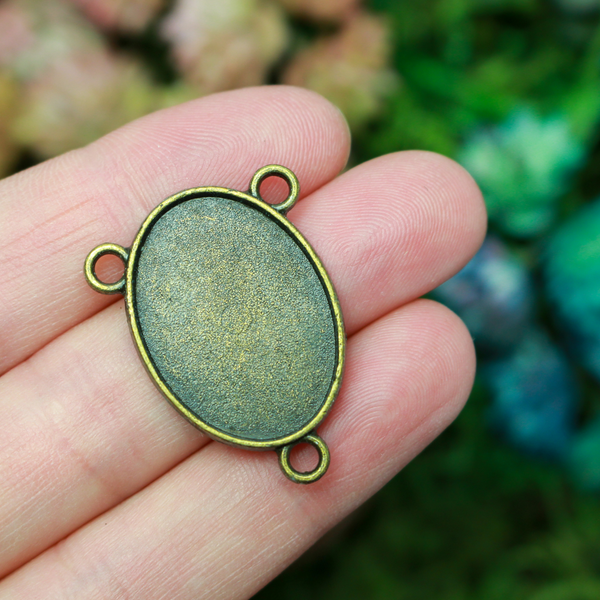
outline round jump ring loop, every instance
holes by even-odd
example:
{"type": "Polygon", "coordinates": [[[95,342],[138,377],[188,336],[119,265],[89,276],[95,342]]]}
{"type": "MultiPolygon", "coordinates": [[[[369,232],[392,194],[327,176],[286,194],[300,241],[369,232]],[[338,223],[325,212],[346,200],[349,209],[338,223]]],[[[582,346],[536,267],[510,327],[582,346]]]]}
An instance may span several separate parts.
{"type": "Polygon", "coordinates": [[[111,243],[106,243],[98,246],[91,251],[85,260],[84,271],[88,284],[96,291],[103,294],[107,294],[124,293],[125,287],[125,273],[116,283],[105,283],[99,280],[95,272],[95,267],[97,262],[102,256],[111,254],[119,257],[127,265],[129,254],[127,250],[119,245],[111,243]]]}
{"type": "Polygon", "coordinates": [[[330,455],[328,447],[322,439],[315,434],[308,434],[299,440],[291,444],[285,446],[279,450],[279,460],[280,466],[284,474],[293,482],[306,484],[314,482],[321,478],[328,469],[330,462],[330,455]],[[299,472],[291,466],[290,459],[291,450],[300,443],[307,443],[313,446],[317,451],[319,455],[319,461],[317,467],[313,470],[309,472],[299,472]]]}
{"type": "Polygon", "coordinates": [[[300,190],[298,180],[295,174],[288,168],[278,165],[268,165],[258,170],[252,178],[250,185],[250,192],[252,196],[264,201],[260,194],[260,186],[265,179],[272,176],[275,176],[285,180],[289,187],[289,195],[284,201],[278,204],[272,205],[272,208],[285,215],[294,205],[298,199],[300,190]]]}

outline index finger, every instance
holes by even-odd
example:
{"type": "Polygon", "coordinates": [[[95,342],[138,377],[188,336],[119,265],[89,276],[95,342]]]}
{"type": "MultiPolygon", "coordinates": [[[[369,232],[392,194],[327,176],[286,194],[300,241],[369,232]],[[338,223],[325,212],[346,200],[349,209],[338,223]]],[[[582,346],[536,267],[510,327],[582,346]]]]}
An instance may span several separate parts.
{"type": "Polygon", "coordinates": [[[304,196],[334,177],[345,165],[349,150],[348,128],[340,112],[318,95],[298,88],[280,87],[259,87],[214,95],[144,117],[85,148],[70,153],[0,182],[0,319],[0,374],[25,359],[54,338],[115,300],[95,293],[86,284],[81,270],[85,257],[96,244],[109,241],[127,246],[149,211],[167,196],[184,189],[208,184],[246,190],[253,172],[266,164],[277,163],[291,168],[300,180],[304,196]]]}

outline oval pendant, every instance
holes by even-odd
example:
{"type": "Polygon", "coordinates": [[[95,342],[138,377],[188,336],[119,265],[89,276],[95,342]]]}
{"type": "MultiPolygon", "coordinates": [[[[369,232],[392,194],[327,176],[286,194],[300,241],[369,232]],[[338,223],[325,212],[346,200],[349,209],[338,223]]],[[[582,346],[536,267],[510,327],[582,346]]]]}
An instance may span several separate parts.
{"type": "Polygon", "coordinates": [[[291,170],[274,164],[259,170],[254,176],[248,193],[217,187],[187,189],[165,200],[147,217],[129,250],[115,244],[101,244],[86,257],[85,275],[92,288],[101,293],[124,293],[132,336],[143,363],[160,391],[182,415],[212,438],[238,447],[278,450],[281,469],[291,480],[306,484],[320,479],[330,463],[327,445],[313,432],[332,406],[340,388],[344,361],[345,335],[340,307],[333,286],[319,258],[303,236],[284,216],[298,198],[299,184],[291,170]],[[123,278],[114,284],[103,283],[95,276],[96,261],[104,254],[118,255],[126,265],[123,278]],[[302,473],[291,467],[289,450],[303,441],[316,447],[320,461],[313,471],[302,473]],[[269,205],[260,197],[260,184],[269,175],[286,179],[290,189],[289,197],[279,205],[269,205]]]}

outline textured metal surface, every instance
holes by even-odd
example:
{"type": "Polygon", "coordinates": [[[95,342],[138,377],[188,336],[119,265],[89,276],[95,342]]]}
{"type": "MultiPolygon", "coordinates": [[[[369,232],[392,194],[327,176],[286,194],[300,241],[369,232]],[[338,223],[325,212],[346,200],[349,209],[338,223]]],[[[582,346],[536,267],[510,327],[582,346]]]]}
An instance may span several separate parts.
{"type": "Polygon", "coordinates": [[[143,242],[134,274],[134,306],[148,355],[167,386],[183,405],[211,427],[236,438],[264,441],[278,439],[300,430],[317,414],[327,398],[337,367],[336,330],[331,307],[318,273],[296,241],[276,222],[255,208],[233,199],[212,197],[191,199],[174,206],[155,222],[143,242]]]}

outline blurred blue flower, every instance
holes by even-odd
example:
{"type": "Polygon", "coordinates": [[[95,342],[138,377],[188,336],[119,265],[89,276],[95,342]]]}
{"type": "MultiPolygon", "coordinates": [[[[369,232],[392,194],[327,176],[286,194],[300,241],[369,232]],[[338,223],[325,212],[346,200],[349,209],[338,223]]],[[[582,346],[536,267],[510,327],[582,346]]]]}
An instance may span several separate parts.
{"type": "Polygon", "coordinates": [[[555,220],[558,198],[568,190],[573,172],[581,165],[585,155],[583,145],[573,136],[568,120],[560,114],[545,118],[528,109],[520,109],[512,114],[505,122],[497,126],[475,132],[466,142],[459,154],[458,159],[476,179],[483,192],[491,221],[501,230],[515,237],[526,238],[535,236],[546,231],[555,220]]]}
{"type": "Polygon", "coordinates": [[[506,354],[520,341],[531,319],[534,293],[530,275],[522,261],[511,253],[500,239],[492,235],[488,235],[481,248],[472,260],[455,276],[437,288],[432,295],[459,315],[468,327],[480,354],[485,356],[506,354]]]}
{"type": "Polygon", "coordinates": [[[560,227],[547,246],[544,263],[544,273],[547,295],[553,309],[553,313],[566,339],[568,346],[576,355],[587,369],[600,381],[600,199],[582,208],[573,218],[560,227]]]}
{"type": "Polygon", "coordinates": [[[480,372],[491,393],[492,405],[489,415],[492,427],[509,443],[527,454],[557,460],[566,458],[573,437],[579,401],[579,393],[571,368],[561,350],[555,346],[544,332],[534,329],[528,333],[514,353],[505,358],[489,361],[482,365],[480,372]]]}

